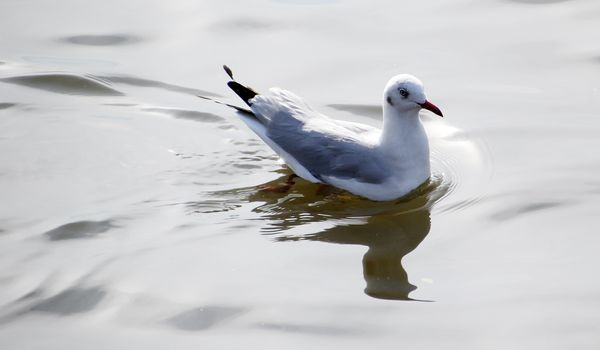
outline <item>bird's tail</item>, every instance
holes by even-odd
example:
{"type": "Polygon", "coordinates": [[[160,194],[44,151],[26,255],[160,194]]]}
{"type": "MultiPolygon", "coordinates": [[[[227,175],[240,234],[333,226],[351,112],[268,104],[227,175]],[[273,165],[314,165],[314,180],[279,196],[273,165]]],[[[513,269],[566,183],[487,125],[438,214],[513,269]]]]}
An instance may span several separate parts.
{"type": "Polygon", "coordinates": [[[233,74],[231,70],[227,65],[223,65],[223,68],[228,75],[232,79],[226,84],[245,102],[248,106],[252,106],[250,100],[258,94],[254,90],[235,81],[233,74]]]}

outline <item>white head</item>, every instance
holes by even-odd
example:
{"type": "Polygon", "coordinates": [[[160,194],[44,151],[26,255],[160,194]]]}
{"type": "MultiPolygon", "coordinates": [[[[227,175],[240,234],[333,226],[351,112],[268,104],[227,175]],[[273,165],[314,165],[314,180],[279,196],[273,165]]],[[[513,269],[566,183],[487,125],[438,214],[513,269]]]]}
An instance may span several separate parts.
{"type": "Polygon", "coordinates": [[[400,74],[390,79],[384,90],[384,103],[400,112],[406,112],[423,108],[427,109],[440,116],[443,116],[441,111],[434,105],[427,101],[422,82],[414,76],[406,74],[400,74]]]}

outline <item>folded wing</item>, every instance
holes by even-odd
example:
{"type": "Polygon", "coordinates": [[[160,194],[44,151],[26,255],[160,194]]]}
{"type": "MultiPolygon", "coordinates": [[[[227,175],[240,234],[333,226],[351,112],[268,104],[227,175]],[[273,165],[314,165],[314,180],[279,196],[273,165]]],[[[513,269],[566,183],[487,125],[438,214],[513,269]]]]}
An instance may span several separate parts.
{"type": "Polygon", "coordinates": [[[258,95],[250,100],[250,107],[264,126],[264,133],[267,138],[299,163],[317,179],[326,183],[329,176],[343,179],[350,178],[360,182],[371,183],[382,183],[386,178],[388,173],[383,165],[378,152],[374,150],[373,136],[378,133],[377,129],[355,123],[345,122],[338,122],[317,112],[299,97],[289,91],[273,88],[269,96],[258,95]]]}

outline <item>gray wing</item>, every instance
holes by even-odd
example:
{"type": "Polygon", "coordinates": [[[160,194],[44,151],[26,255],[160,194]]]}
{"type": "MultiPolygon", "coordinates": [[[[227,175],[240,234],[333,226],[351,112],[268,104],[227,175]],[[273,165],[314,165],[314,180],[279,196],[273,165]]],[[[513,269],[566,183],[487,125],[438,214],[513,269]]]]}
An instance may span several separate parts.
{"type": "Polygon", "coordinates": [[[272,96],[258,96],[252,100],[252,110],[260,116],[266,128],[266,136],[293,157],[315,177],[323,182],[323,177],[349,178],[368,183],[380,183],[384,181],[388,173],[378,152],[374,151],[373,144],[368,142],[367,136],[371,136],[376,129],[358,124],[346,122],[338,122],[315,111],[297,96],[287,91],[276,89],[271,89],[272,96]]]}

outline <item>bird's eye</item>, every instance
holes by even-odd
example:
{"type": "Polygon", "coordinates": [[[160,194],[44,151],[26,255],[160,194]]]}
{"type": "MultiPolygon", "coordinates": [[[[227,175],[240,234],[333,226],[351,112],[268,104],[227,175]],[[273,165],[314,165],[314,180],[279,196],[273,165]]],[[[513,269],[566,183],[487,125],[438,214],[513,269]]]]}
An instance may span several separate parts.
{"type": "Polygon", "coordinates": [[[407,98],[409,96],[409,92],[405,89],[399,89],[399,93],[403,98],[407,98]]]}

